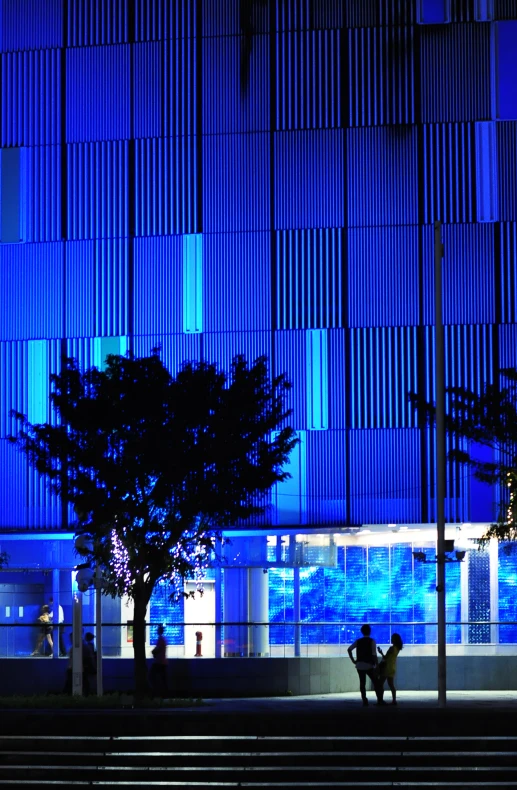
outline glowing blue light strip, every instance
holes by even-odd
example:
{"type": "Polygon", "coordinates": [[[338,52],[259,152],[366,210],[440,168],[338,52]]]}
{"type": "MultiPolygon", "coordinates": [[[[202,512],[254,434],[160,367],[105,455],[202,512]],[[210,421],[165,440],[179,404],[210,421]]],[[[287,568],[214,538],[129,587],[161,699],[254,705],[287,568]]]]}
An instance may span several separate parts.
{"type": "Polygon", "coordinates": [[[328,429],[328,402],[329,398],[328,379],[328,367],[327,334],[326,330],[310,330],[306,332],[307,342],[306,348],[307,356],[307,424],[310,429],[319,430],[328,429]]]}
{"type": "Polygon", "coordinates": [[[28,383],[29,391],[27,416],[31,423],[44,423],[47,419],[48,387],[47,341],[44,340],[28,341],[28,383]]]}
{"type": "Polygon", "coordinates": [[[188,333],[199,333],[203,331],[203,240],[201,234],[183,235],[183,332],[188,333]]]}

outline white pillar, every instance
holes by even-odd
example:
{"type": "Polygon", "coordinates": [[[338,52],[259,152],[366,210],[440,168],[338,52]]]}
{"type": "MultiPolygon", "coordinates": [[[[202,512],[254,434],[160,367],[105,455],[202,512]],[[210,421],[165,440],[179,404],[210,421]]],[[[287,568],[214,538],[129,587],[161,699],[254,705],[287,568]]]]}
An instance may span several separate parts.
{"type": "Polygon", "coordinates": [[[460,579],[461,601],[461,612],[460,617],[462,621],[461,632],[461,645],[467,645],[469,641],[469,626],[466,624],[469,619],[469,553],[467,553],[464,561],[460,563],[460,579]]]}
{"type": "Polygon", "coordinates": [[[224,573],[224,637],[225,647],[224,656],[229,657],[248,657],[248,624],[249,620],[248,607],[248,568],[225,568],[224,573]]]}
{"type": "Polygon", "coordinates": [[[300,624],[301,616],[301,602],[300,579],[300,567],[294,567],[294,590],[293,613],[294,621],[298,624],[294,626],[294,653],[295,657],[299,657],[301,654],[301,628],[300,624]]]}
{"type": "Polygon", "coordinates": [[[221,593],[222,575],[220,567],[215,567],[215,619],[216,623],[220,623],[215,627],[215,658],[221,658],[222,654],[222,628],[220,624],[222,607],[221,603],[221,593]]]}
{"type": "Polygon", "coordinates": [[[53,629],[52,633],[53,643],[53,657],[57,659],[61,653],[61,641],[65,638],[62,632],[64,626],[59,624],[60,600],[60,573],[59,569],[53,569],[52,576],[52,588],[53,604],[52,608],[53,616],[53,629]]]}
{"type": "Polygon", "coordinates": [[[499,544],[497,539],[491,538],[489,545],[490,579],[490,618],[492,622],[490,629],[490,642],[497,645],[499,644],[499,595],[498,574],[499,560],[498,562],[499,552],[499,544]]]}
{"type": "Polygon", "coordinates": [[[261,568],[250,568],[248,578],[249,618],[252,623],[264,623],[267,625],[251,625],[249,631],[249,651],[250,657],[269,657],[269,578],[268,573],[261,568]]]}

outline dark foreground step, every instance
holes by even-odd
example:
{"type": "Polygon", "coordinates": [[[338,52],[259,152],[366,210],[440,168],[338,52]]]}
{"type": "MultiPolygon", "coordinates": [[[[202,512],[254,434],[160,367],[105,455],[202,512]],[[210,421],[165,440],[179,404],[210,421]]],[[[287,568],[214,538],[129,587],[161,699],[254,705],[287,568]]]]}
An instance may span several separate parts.
{"type": "Polygon", "coordinates": [[[88,786],[98,788],[172,787],[216,789],[226,787],[284,788],[377,787],[450,787],[517,788],[517,737],[478,736],[420,737],[392,736],[387,737],[341,736],[303,737],[207,736],[109,737],[23,736],[0,737],[0,787],[34,788],[77,787],[88,786]]]}
{"type": "Polygon", "coordinates": [[[0,735],[0,751],[66,754],[127,754],[220,753],[229,754],[281,752],[303,754],[310,750],[328,753],[338,752],[345,753],[415,753],[420,755],[423,751],[442,754],[507,752],[517,754],[517,736],[461,736],[425,736],[389,735],[353,736],[343,735],[323,736],[311,735],[307,736],[207,735],[108,736],[60,735],[0,735]]]}

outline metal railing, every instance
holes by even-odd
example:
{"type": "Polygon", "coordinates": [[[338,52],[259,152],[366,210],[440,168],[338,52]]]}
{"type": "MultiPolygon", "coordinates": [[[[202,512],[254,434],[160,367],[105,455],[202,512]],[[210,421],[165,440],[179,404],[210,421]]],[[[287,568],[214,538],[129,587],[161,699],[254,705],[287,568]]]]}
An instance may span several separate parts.
{"type": "MultiPolygon", "coordinates": [[[[146,624],[146,645],[149,658],[157,636],[157,625],[164,625],[169,658],[214,657],[243,657],[346,656],[348,647],[360,634],[361,622],[295,621],[267,622],[246,622],[222,621],[193,623],[177,622],[151,622],[146,624]]],[[[0,658],[67,657],[71,643],[72,623],[48,626],[38,624],[11,623],[0,625],[0,658]]],[[[484,651],[494,654],[517,655],[517,621],[449,621],[446,626],[447,649],[450,654],[457,652],[480,654],[484,651]]],[[[372,635],[380,646],[389,645],[392,632],[399,632],[405,645],[405,654],[436,655],[437,621],[396,621],[379,623],[370,621],[372,635]]],[[[102,654],[104,658],[133,657],[133,639],[131,620],[123,622],[102,622],[102,654]]],[[[96,633],[95,623],[85,622],[82,633],[96,633]]]]}

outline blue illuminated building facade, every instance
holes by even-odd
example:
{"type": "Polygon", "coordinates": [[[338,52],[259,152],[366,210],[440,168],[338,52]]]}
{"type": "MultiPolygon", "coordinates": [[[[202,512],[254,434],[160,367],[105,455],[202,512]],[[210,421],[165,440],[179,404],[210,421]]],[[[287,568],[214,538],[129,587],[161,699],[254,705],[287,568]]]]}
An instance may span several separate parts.
{"type": "MultiPolygon", "coordinates": [[[[434,398],[433,222],[443,222],[446,384],[479,388],[517,361],[517,4],[512,0],[276,0],[250,4],[253,33],[247,88],[242,88],[239,0],[0,0],[0,545],[12,558],[0,579],[0,625],[8,625],[23,596],[26,615],[54,590],[70,618],[72,538],[63,541],[68,515],[6,438],[14,427],[8,412],[21,409],[33,423],[49,420],[49,377],[64,355],[77,357],[83,366],[102,365],[107,353],[147,354],[160,343],[164,361],[174,373],[189,359],[207,359],[227,369],[234,354],[268,355],[273,372],[286,372],[292,383],[292,420],[300,439],[290,462],[291,479],[272,492],[270,506],[247,539],[234,532],[225,570],[213,571],[211,620],[270,621],[267,640],[250,647],[237,628],[214,653],[288,654],[304,645],[348,645],[363,620],[375,622],[379,641],[387,641],[394,623],[410,646],[436,643],[435,564],[414,562],[414,550],[434,556],[435,488],[434,430],[419,422],[406,397],[413,389],[434,398]]],[[[514,644],[517,635],[517,556],[493,545],[447,566],[448,641],[453,645],[514,644]]],[[[447,469],[447,535],[471,549],[497,512],[496,494],[451,462],[447,469]]],[[[158,589],[151,607],[151,620],[182,623],[189,615],[186,602],[173,609],[158,589]]],[[[186,639],[183,626],[171,626],[170,639],[180,648],[186,639]]]]}

